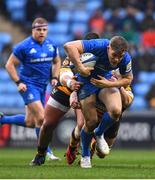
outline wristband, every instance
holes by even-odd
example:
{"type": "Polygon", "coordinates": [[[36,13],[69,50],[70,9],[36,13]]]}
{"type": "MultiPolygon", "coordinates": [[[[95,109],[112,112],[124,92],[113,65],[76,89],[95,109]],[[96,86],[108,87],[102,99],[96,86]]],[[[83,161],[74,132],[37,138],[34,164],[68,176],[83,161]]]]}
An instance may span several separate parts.
{"type": "Polygon", "coordinates": [[[72,79],[68,79],[66,83],[67,87],[70,88],[71,87],[71,83],[72,79]]]}
{"type": "Polygon", "coordinates": [[[54,80],[58,80],[58,77],[52,77],[51,80],[56,79],[54,80]]]}
{"type": "Polygon", "coordinates": [[[21,83],[23,82],[19,79],[20,80],[16,81],[15,82],[17,86],[21,83]]]}

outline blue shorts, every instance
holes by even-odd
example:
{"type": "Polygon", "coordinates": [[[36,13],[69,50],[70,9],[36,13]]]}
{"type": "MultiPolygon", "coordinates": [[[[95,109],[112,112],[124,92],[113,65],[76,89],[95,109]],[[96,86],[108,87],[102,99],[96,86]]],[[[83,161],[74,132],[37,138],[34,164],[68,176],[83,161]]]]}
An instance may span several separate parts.
{"type": "Polygon", "coordinates": [[[79,89],[78,94],[78,99],[81,100],[86,98],[87,97],[88,97],[93,94],[97,94],[100,90],[101,89],[95,86],[91,83],[90,82],[86,84],[85,84],[79,89]]]}
{"type": "Polygon", "coordinates": [[[31,84],[27,84],[25,83],[27,86],[27,90],[24,92],[20,92],[21,95],[24,101],[25,105],[27,105],[33,102],[37,101],[41,101],[41,102],[44,107],[45,101],[45,88],[43,89],[38,87],[31,84]]]}
{"type": "MultiPolygon", "coordinates": [[[[79,88],[78,95],[78,99],[81,100],[86,98],[87,97],[88,97],[93,94],[98,94],[101,89],[102,88],[99,88],[94,85],[90,82],[90,78],[88,79],[84,78],[86,79],[83,78],[84,79],[80,78],[82,79],[79,78],[78,80],[80,81],[82,80],[80,79],[84,80],[82,82],[84,83],[80,89],[79,88]]],[[[112,75],[113,74],[109,74],[104,78],[109,79],[110,79],[112,75]]]]}

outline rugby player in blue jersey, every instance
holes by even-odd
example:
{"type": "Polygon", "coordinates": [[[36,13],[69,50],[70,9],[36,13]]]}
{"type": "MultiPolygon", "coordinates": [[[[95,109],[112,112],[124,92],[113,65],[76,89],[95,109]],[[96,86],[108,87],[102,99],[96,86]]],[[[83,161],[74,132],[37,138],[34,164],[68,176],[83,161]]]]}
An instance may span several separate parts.
{"type": "MultiPolygon", "coordinates": [[[[44,116],[45,93],[47,84],[51,81],[52,88],[57,84],[59,71],[61,65],[61,61],[58,50],[57,46],[47,37],[48,29],[48,22],[43,18],[36,18],[32,24],[32,36],[25,39],[14,47],[13,52],[10,56],[6,65],[6,69],[12,79],[16,84],[19,92],[23,99],[24,100],[26,113],[25,115],[5,116],[1,114],[0,123],[3,124],[14,124],[26,127],[35,127],[37,136],[38,138],[39,134],[40,128],[43,122],[44,116]],[[20,65],[19,71],[17,73],[16,66],[20,65]]],[[[52,151],[48,147],[47,152],[50,159],[55,160],[59,159],[53,155],[52,151]]]]}
{"type": "MultiPolygon", "coordinates": [[[[105,104],[107,111],[103,116],[102,128],[107,129],[115,122],[119,121],[122,111],[122,105],[121,96],[118,88],[122,87],[126,87],[131,84],[133,78],[132,71],[131,62],[131,58],[127,51],[128,49],[128,43],[123,37],[119,36],[114,36],[110,41],[106,39],[99,39],[76,41],[69,42],[64,45],[67,55],[74,64],[81,75],[78,76],[78,80],[84,83],[78,93],[78,97],[80,101],[82,110],[85,120],[83,128],[81,132],[82,149],[81,166],[83,168],[91,168],[90,153],[90,144],[93,134],[94,129],[96,128],[99,122],[98,121],[96,106],[95,108],[97,95],[103,104],[105,104]],[[84,53],[89,52],[99,57],[94,68],[84,67],[80,60],[80,54],[84,53]],[[122,78],[115,81],[110,81],[111,75],[110,71],[119,68],[122,78]]],[[[98,139],[98,147],[101,152],[103,152],[103,138],[101,135],[101,139],[98,139]]]]}

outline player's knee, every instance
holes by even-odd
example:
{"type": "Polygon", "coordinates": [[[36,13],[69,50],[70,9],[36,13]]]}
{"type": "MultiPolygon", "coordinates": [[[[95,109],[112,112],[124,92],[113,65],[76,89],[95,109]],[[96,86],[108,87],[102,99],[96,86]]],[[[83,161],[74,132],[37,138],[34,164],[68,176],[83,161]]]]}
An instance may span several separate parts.
{"type": "Polygon", "coordinates": [[[94,120],[90,120],[85,123],[87,128],[90,132],[94,130],[96,128],[98,123],[98,119],[96,118],[92,119],[94,120]]]}
{"type": "Polygon", "coordinates": [[[43,123],[44,119],[41,115],[39,118],[38,117],[36,121],[38,122],[36,122],[37,126],[41,127],[43,123]]]}
{"type": "Polygon", "coordinates": [[[121,115],[122,111],[120,108],[116,108],[114,109],[110,112],[110,114],[111,118],[117,121],[118,121],[121,115]]]}
{"type": "Polygon", "coordinates": [[[45,119],[42,126],[44,130],[52,129],[52,130],[56,127],[56,123],[55,123],[52,121],[47,121],[45,119]]]}
{"type": "Polygon", "coordinates": [[[31,119],[26,119],[25,122],[26,127],[33,128],[35,127],[35,120],[31,119]]]}
{"type": "Polygon", "coordinates": [[[26,124],[26,127],[33,128],[35,127],[35,123],[33,122],[27,121],[29,122],[24,123],[26,124]]]}

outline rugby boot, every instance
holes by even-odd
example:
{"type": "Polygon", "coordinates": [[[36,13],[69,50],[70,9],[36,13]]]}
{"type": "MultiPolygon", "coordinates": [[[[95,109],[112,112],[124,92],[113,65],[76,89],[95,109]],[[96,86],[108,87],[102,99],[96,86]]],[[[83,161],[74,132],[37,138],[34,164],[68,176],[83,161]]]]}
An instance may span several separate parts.
{"type": "Polygon", "coordinates": [[[78,143],[76,147],[71,147],[69,144],[68,146],[65,154],[68,165],[70,165],[75,161],[77,153],[78,153],[78,148],[79,146],[78,143]]]}
{"type": "Polygon", "coordinates": [[[60,158],[56,156],[52,153],[47,152],[46,155],[46,159],[49,160],[53,161],[57,161],[62,160],[60,158]]]}
{"type": "Polygon", "coordinates": [[[31,161],[29,165],[32,166],[39,166],[43,164],[44,164],[45,160],[45,158],[46,156],[42,154],[38,154],[38,152],[32,161],[31,161]]]}
{"type": "Polygon", "coordinates": [[[81,167],[84,168],[92,168],[91,161],[89,156],[84,156],[86,157],[81,157],[80,164],[81,167]]]}
{"type": "Polygon", "coordinates": [[[102,154],[107,155],[109,154],[110,150],[108,145],[106,141],[105,140],[103,135],[99,136],[96,136],[96,150],[102,154]]]}

